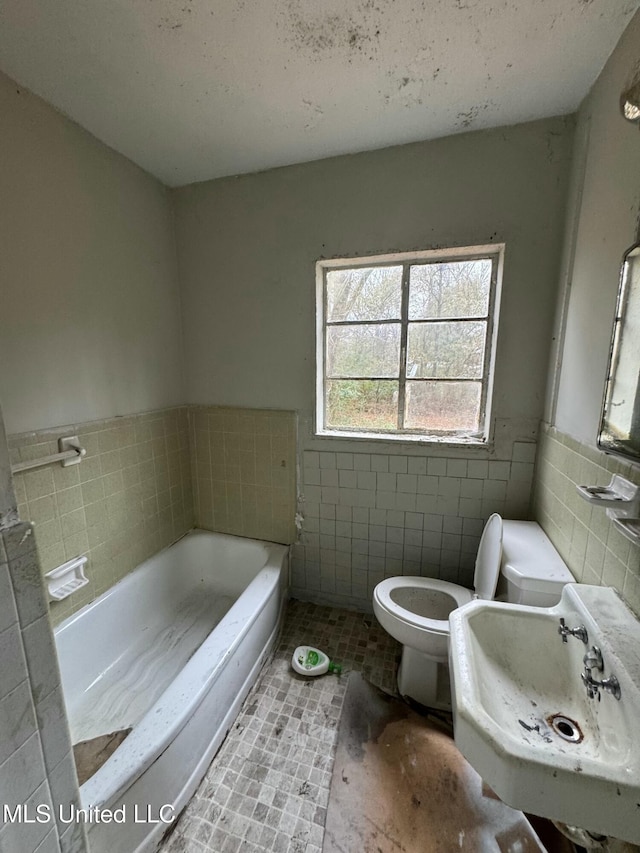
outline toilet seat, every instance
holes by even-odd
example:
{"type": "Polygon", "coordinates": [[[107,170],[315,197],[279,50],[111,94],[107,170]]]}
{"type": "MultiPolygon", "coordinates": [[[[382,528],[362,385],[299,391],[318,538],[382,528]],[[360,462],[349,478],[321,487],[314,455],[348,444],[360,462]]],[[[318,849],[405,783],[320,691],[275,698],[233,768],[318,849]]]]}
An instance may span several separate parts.
{"type": "Polygon", "coordinates": [[[473,597],[473,592],[457,584],[437,579],[418,576],[403,576],[389,578],[379,583],[374,590],[374,604],[376,604],[392,617],[401,619],[409,626],[436,634],[449,635],[449,623],[448,616],[444,619],[431,618],[421,615],[397,602],[392,596],[398,590],[408,590],[412,589],[443,594],[451,598],[453,602],[449,612],[471,601],[473,597]]]}
{"type": "Polygon", "coordinates": [[[453,610],[466,604],[476,597],[487,599],[494,599],[501,561],[503,526],[501,517],[494,513],[486,523],[479,546],[474,579],[475,592],[452,582],[420,576],[398,576],[385,579],[376,585],[373,594],[373,604],[374,614],[384,629],[404,646],[412,648],[426,655],[433,660],[445,662],[448,655],[449,615],[453,610]]]}
{"type": "Polygon", "coordinates": [[[378,584],[374,590],[373,601],[374,614],[384,629],[406,648],[410,648],[427,655],[431,660],[445,663],[448,657],[449,637],[449,613],[472,600],[473,592],[459,585],[437,579],[401,576],[386,579],[378,584]],[[423,615],[425,611],[437,614],[442,612],[444,619],[423,615]],[[403,601],[403,592],[407,593],[407,601],[403,601]]]}
{"type": "MultiPolygon", "coordinates": [[[[435,634],[449,635],[449,621],[448,616],[451,611],[471,601],[474,596],[473,592],[457,584],[437,579],[419,576],[397,576],[381,581],[374,589],[374,609],[379,608],[387,613],[392,619],[400,619],[409,627],[435,634]],[[409,590],[422,591],[426,599],[429,592],[434,594],[429,605],[421,609],[429,609],[436,615],[432,617],[420,612],[420,592],[415,597],[415,602],[409,603],[410,595],[409,590]],[[454,602],[443,618],[437,618],[437,610],[443,611],[442,601],[439,608],[432,599],[439,594],[449,596],[454,602]],[[403,590],[408,591],[406,595],[401,594],[403,590]]],[[[476,597],[492,600],[494,597],[501,563],[503,528],[502,517],[494,512],[486,522],[479,545],[475,568],[474,585],[476,597]]]]}
{"type": "Polygon", "coordinates": [[[487,520],[480,540],[475,564],[474,585],[475,592],[478,598],[488,600],[494,600],[502,558],[503,526],[503,518],[497,513],[493,513],[487,520]]]}

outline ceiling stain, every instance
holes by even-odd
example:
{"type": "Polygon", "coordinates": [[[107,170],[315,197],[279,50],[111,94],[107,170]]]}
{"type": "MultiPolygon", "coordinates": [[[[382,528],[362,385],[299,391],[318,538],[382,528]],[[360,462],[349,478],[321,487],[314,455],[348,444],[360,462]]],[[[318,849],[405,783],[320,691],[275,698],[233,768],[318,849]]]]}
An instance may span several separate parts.
{"type": "Polygon", "coordinates": [[[408,108],[422,105],[423,99],[424,80],[420,77],[414,77],[404,76],[395,81],[394,89],[391,93],[387,93],[383,98],[385,105],[396,103],[408,108]]]}
{"type": "Polygon", "coordinates": [[[324,59],[327,52],[342,53],[350,60],[358,55],[367,60],[376,58],[383,25],[382,17],[383,13],[381,6],[374,0],[365,0],[353,13],[328,13],[304,8],[298,0],[288,0],[286,18],[287,40],[291,42],[296,49],[307,54],[312,61],[324,59]]]}
{"type": "Polygon", "coordinates": [[[602,69],[640,0],[402,0],[227,0],[131,0],[127,2],[56,0],[3,0],[0,38],[3,72],[44,95],[56,108],[148,171],[173,186],[359,151],[566,114],[575,111],[602,69]]]}
{"type": "Polygon", "coordinates": [[[468,110],[459,112],[457,114],[455,123],[457,127],[468,129],[475,123],[482,113],[493,110],[496,106],[496,103],[490,99],[478,105],[471,106],[468,110]]]}
{"type": "Polygon", "coordinates": [[[181,29],[188,20],[192,13],[192,9],[191,5],[194,0],[182,0],[182,2],[178,3],[174,12],[170,15],[165,15],[160,17],[156,28],[169,31],[181,29]]]}
{"type": "Polygon", "coordinates": [[[430,43],[417,50],[412,60],[407,63],[396,64],[395,68],[385,72],[390,84],[381,93],[385,105],[400,105],[406,108],[421,106],[427,98],[431,90],[435,88],[434,83],[438,88],[448,83],[444,77],[437,81],[443,69],[440,65],[435,67],[434,52],[436,48],[435,44],[430,43]]]}
{"type": "Polygon", "coordinates": [[[321,122],[324,117],[324,110],[318,105],[307,99],[303,99],[302,102],[305,112],[306,118],[304,125],[304,130],[307,131],[312,130],[321,122]]]}
{"type": "Polygon", "coordinates": [[[479,107],[473,105],[469,110],[457,113],[456,121],[456,125],[466,128],[470,127],[477,118],[479,113],[479,107]]]}

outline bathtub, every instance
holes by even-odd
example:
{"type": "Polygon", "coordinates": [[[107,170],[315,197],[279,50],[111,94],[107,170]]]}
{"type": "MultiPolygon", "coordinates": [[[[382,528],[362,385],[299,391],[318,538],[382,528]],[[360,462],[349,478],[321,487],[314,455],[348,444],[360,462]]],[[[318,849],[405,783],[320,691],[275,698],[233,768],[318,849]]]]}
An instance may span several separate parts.
{"type": "Polygon", "coordinates": [[[104,764],[80,788],[82,808],[91,809],[88,827],[91,853],[140,853],[155,850],[165,832],[196,789],[275,642],[288,590],[288,550],[285,546],[196,530],[144,563],[99,598],[62,623],[54,632],[73,744],[116,732],[131,731],[104,764]],[[108,808],[121,822],[108,823],[108,808]]]}

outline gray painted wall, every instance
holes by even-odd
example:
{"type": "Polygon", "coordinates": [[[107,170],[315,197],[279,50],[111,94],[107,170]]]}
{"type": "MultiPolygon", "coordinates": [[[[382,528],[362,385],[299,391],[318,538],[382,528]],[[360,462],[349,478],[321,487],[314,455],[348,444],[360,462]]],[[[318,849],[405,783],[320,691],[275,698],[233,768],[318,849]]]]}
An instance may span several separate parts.
{"type": "Polygon", "coordinates": [[[2,156],[0,160],[0,209],[2,305],[0,315],[0,392],[8,434],[158,408],[182,402],[180,320],[172,217],[167,191],[159,182],[0,73],[0,111],[2,127],[2,156]]]}
{"type": "Polygon", "coordinates": [[[251,175],[196,184],[173,191],[182,292],[188,402],[295,409],[302,413],[304,444],[310,443],[314,385],[314,262],[319,258],[499,242],[507,243],[495,389],[495,415],[499,418],[539,418],[542,413],[572,133],[572,119],[555,119],[322,161],[251,175]]]}
{"type": "MultiPolygon", "coordinates": [[[[637,13],[579,111],[573,168],[574,174],[565,249],[567,290],[560,290],[561,303],[566,305],[566,332],[560,354],[562,362],[558,378],[557,399],[549,404],[546,417],[561,431],[591,446],[595,445],[599,423],[619,278],[619,271],[623,253],[638,237],[640,202],[640,136],[637,126],[624,120],[619,109],[620,94],[638,66],[640,53],[640,13],[637,13]]],[[[555,325],[561,330],[562,316],[560,311],[555,325]]]]}

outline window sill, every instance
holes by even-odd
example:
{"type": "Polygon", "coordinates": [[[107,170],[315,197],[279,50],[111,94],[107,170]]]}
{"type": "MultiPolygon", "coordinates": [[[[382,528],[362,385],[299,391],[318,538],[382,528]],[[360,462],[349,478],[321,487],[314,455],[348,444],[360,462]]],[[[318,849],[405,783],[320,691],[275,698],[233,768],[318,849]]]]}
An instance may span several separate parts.
{"type": "Polygon", "coordinates": [[[395,444],[403,444],[447,448],[445,447],[488,449],[490,445],[486,437],[454,436],[437,436],[402,434],[384,433],[362,433],[351,431],[329,430],[320,430],[315,432],[314,437],[320,439],[332,438],[342,440],[365,442],[391,442],[395,444]]]}

